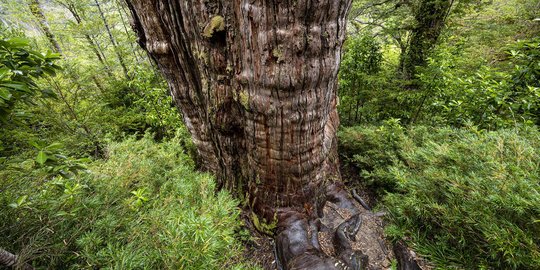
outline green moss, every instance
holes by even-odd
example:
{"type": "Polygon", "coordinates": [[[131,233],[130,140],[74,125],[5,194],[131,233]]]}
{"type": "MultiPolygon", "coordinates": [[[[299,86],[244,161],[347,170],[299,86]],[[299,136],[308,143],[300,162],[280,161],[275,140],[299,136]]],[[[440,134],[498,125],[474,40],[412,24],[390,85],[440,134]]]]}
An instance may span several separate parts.
{"type": "Polygon", "coordinates": [[[246,110],[249,108],[249,97],[246,91],[241,91],[239,95],[239,100],[238,100],[246,110]]]}
{"type": "Polygon", "coordinates": [[[212,37],[214,33],[222,31],[226,30],[225,29],[225,22],[223,17],[218,15],[215,15],[206,26],[203,31],[203,36],[208,38],[212,37]]]}
{"type": "Polygon", "coordinates": [[[280,63],[284,61],[284,57],[283,50],[281,46],[278,46],[278,48],[274,48],[272,51],[272,55],[277,58],[277,62],[280,63]]]}
{"type": "Polygon", "coordinates": [[[269,235],[273,235],[275,230],[277,227],[277,213],[274,217],[272,221],[268,223],[263,217],[262,222],[255,213],[252,212],[252,221],[255,227],[258,231],[269,235]]]}

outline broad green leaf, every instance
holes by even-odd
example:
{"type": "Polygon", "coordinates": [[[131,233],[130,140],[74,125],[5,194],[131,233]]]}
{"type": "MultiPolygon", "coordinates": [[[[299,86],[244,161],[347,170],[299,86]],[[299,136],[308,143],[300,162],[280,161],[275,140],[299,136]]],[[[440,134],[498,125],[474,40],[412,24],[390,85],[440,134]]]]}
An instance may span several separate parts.
{"type": "Polygon", "coordinates": [[[37,156],[36,158],[36,162],[37,162],[42,165],[46,162],[48,158],[47,154],[43,151],[40,151],[37,156]]]}
{"type": "Polygon", "coordinates": [[[57,60],[61,58],[61,55],[58,53],[53,53],[50,51],[49,50],[45,56],[46,60],[57,60]]]}
{"type": "Polygon", "coordinates": [[[13,89],[22,91],[27,92],[29,91],[29,87],[24,84],[10,83],[1,83],[0,86],[8,88],[12,88],[13,89]]]}
{"type": "Polygon", "coordinates": [[[56,73],[54,68],[48,67],[43,67],[42,71],[43,70],[46,73],[51,76],[56,76],[56,73]]]}
{"type": "Polygon", "coordinates": [[[58,99],[58,96],[50,89],[43,89],[42,91],[41,89],[42,97],[47,98],[58,99]]]}
{"type": "Polygon", "coordinates": [[[10,70],[10,69],[6,67],[2,67],[1,69],[0,67],[0,80],[7,76],[9,74],[10,70]]]}
{"type": "Polygon", "coordinates": [[[38,149],[42,149],[42,148],[38,142],[33,140],[29,140],[28,143],[32,146],[38,149]]]}
{"type": "Polygon", "coordinates": [[[29,45],[29,40],[24,38],[11,38],[7,40],[7,41],[9,45],[7,45],[13,48],[17,48],[24,47],[29,45]]]}
{"type": "Polygon", "coordinates": [[[51,151],[55,151],[63,148],[63,144],[56,142],[51,144],[44,148],[51,151]]]}
{"type": "Polygon", "coordinates": [[[20,205],[24,204],[24,203],[26,200],[28,196],[26,195],[22,195],[24,196],[19,197],[17,201],[17,204],[20,205]]]}
{"type": "Polygon", "coordinates": [[[89,158],[79,158],[81,159],[77,159],[76,161],[82,163],[90,163],[92,160],[89,158]]]}
{"type": "Polygon", "coordinates": [[[9,91],[10,90],[8,90],[4,88],[0,88],[0,98],[1,98],[7,101],[11,99],[12,95],[9,91]]]}

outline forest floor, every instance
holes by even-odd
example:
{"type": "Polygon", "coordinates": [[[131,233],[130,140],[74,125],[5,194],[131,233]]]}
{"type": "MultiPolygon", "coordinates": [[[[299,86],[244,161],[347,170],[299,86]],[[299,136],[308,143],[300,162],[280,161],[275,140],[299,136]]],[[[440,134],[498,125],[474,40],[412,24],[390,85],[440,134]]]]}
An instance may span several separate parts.
{"type": "MultiPolygon", "coordinates": [[[[361,222],[360,228],[356,234],[353,241],[350,242],[353,250],[361,252],[369,257],[368,261],[369,265],[367,269],[371,270],[388,269],[394,269],[396,260],[394,254],[392,243],[385,238],[384,233],[384,212],[374,212],[365,208],[355,200],[353,200],[356,208],[360,210],[361,222]]],[[[261,233],[257,231],[251,222],[249,212],[245,211],[242,215],[246,228],[250,231],[251,235],[250,240],[245,242],[246,247],[245,254],[245,258],[266,270],[279,270],[276,264],[276,258],[274,254],[274,241],[272,237],[261,233]]],[[[369,206],[374,206],[377,201],[377,197],[374,192],[365,187],[359,180],[359,173],[347,166],[342,166],[342,173],[343,179],[349,190],[356,189],[362,200],[369,206]]],[[[349,210],[337,207],[337,205],[331,202],[327,202],[323,209],[324,215],[320,222],[327,228],[336,228],[354,214],[349,210]]],[[[318,237],[322,251],[329,256],[335,256],[332,241],[332,230],[328,231],[321,230],[318,234],[318,237]]],[[[423,269],[429,269],[429,267],[420,267],[423,269]]]]}

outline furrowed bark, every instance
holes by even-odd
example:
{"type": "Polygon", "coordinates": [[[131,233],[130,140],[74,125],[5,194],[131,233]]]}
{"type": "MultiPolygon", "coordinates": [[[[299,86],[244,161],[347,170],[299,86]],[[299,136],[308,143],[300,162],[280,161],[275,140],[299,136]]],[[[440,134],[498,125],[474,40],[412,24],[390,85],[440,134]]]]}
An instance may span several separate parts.
{"type": "Polygon", "coordinates": [[[214,172],[221,186],[245,197],[261,222],[277,224],[278,249],[281,253],[280,258],[286,269],[330,269],[337,266],[309,241],[308,224],[318,216],[324,204],[329,184],[341,180],[337,164],[336,132],[339,122],[336,106],[337,75],[341,56],[341,49],[345,34],[345,20],[351,0],[312,1],[308,0],[285,1],[275,0],[190,0],[180,1],[158,0],[127,0],[133,16],[133,27],[139,38],[139,43],[155,60],[168,83],[172,95],[197,148],[204,169],[214,172]]]}
{"type": "Polygon", "coordinates": [[[335,163],[336,138],[335,133],[339,122],[336,109],[336,80],[340,59],[341,46],[344,38],[345,16],[349,6],[349,1],[314,2],[305,0],[292,3],[284,1],[171,1],[161,0],[151,1],[133,0],[128,3],[134,15],[135,28],[140,37],[140,43],[154,58],[168,81],[173,96],[195,141],[205,169],[217,173],[219,181],[228,189],[247,188],[251,201],[259,213],[272,213],[279,207],[303,207],[312,203],[325,181],[339,176],[335,163]]]}

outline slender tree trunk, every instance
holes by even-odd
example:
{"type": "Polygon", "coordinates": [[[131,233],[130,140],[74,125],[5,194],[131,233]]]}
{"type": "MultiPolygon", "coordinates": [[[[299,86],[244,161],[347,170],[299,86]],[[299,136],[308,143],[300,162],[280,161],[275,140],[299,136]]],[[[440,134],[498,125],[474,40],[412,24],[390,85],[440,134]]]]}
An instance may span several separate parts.
{"type": "Polygon", "coordinates": [[[355,123],[358,123],[358,114],[360,106],[360,100],[357,96],[357,100],[355,110],[355,123]]]}
{"type": "Polygon", "coordinates": [[[406,80],[411,80],[415,78],[417,66],[425,66],[428,55],[430,51],[435,45],[444,27],[447,18],[453,3],[453,0],[421,0],[415,12],[415,18],[416,24],[411,34],[408,45],[404,54],[402,53],[400,61],[400,67],[402,78],[406,80]]]}
{"type": "Polygon", "coordinates": [[[62,50],[55,36],[52,32],[47,21],[40,3],[39,0],[28,0],[28,4],[31,12],[35,17],[36,18],[41,29],[44,33],[52,46],[54,51],[58,53],[62,54],[62,50]]]}
{"type": "Polygon", "coordinates": [[[352,121],[352,115],[351,115],[353,110],[353,106],[354,106],[352,102],[351,102],[349,106],[349,108],[347,120],[347,125],[351,125],[352,121]]]}
{"type": "MultiPolygon", "coordinates": [[[[28,4],[32,13],[38,20],[40,26],[44,32],[56,52],[64,56],[61,47],[57,41],[49,26],[46,18],[41,8],[39,0],[29,0],[28,4]]],[[[101,153],[101,147],[98,141],[93,133],[86,125],[79,121],[77,114],[73,108],[67,100],[67,97],[63,93],[61,89],[55,81],[55,83],[57,92],[59,93],[61,98],[64,102],[72,116],[75,121],[81,124],[88,137],[94,144],[96,148],[95,151],[95,156],[99,156],[101,153]]],[[[80,91],[81,86],[79,82],[80,79],[77,73],[68,73],[68,76],[70,76],[72,81],[80,91]]],[[[103,89],[96,77],[92,76],[96,85],[98,89],[102,90],[103,89]]]]}
{"type": "Polygon", "coordinates": [[[121,54],[120,49],[112,33],[109,25],[104,13],[98,0],[94,0],[98,9],[98,10],[103,22],[109,37],[114,49],[116,55],[118,59],[124,73],[125,77],[129,80],[131,79],[126,65],[123,57],[121,54]]]}
{"type": "MultiPolygon", "coordinates": [[[[271,0],[188,0],[180,1],[158,0],[127,0],[134,19],[134,30],[138,33],[140,45],[150,53],[168,82],[172,96],[183,115],[185,123],[197,148],[205,169],[215,173],[221,186],[248,200],[250,206],[257,215],[253,221],[277,225],[276,242],[279,260],[286,269],[334,269],[340,264],[323,253],[307,228],[319,215],[330,193],[336,201],[346,201],[339,186],[332,183],[340,181],[337,156],[336,130],[339,122],[336,106],[337,75],[340,62],[341,47],[345,36],[345,20],[351,0],[312,1],[308,0],[285,1],[271,0]]],[[[337,239],[336,254],[345,254],[341,261],[351,260],[350,246],[337,239]]]]}
{"type": "MultiPolygon", "coordinates": [[[[124,15],[129,14],[125,6],[125,2],[120,0],[114,0],[115,4],[118,8],[118,13],[120,16],[122,23],[123,29],[124,27],[125,32],[128,37],[131,36],[132,32],[128,29],[127,22],[126,24],[127,20],[124,17],[124,15]]],[[[142,62],[142,61],[139,56],[140,56],[140,51],[135,48],[135,44],[131,42],[129,42],[129,44],[132,50],[134,57],[134,58],[137,62],[138,63],[142,62]]]]}
{"type": "MultiPolygon", "coordinates": [[[[104,55],[101,54],[93,38],[87,33],[83,33],[83,34],[89,45],[91,50],[93,51],[97,58],[100,63],[102,64],[106,71],[109,77],[113,77],[112,72],[109,66],[106,62],[104,55]]],[[[72,15],[75,19],[78,25],[82,25],[82,19],[76,7],[71,3],[66,3],[64,5],[72,15]]],[[[93,79],[96,83],[96,86],[101,89],[103,89],[102,88],[98,82],[97,78],[93,75],[93,79]]]]}

